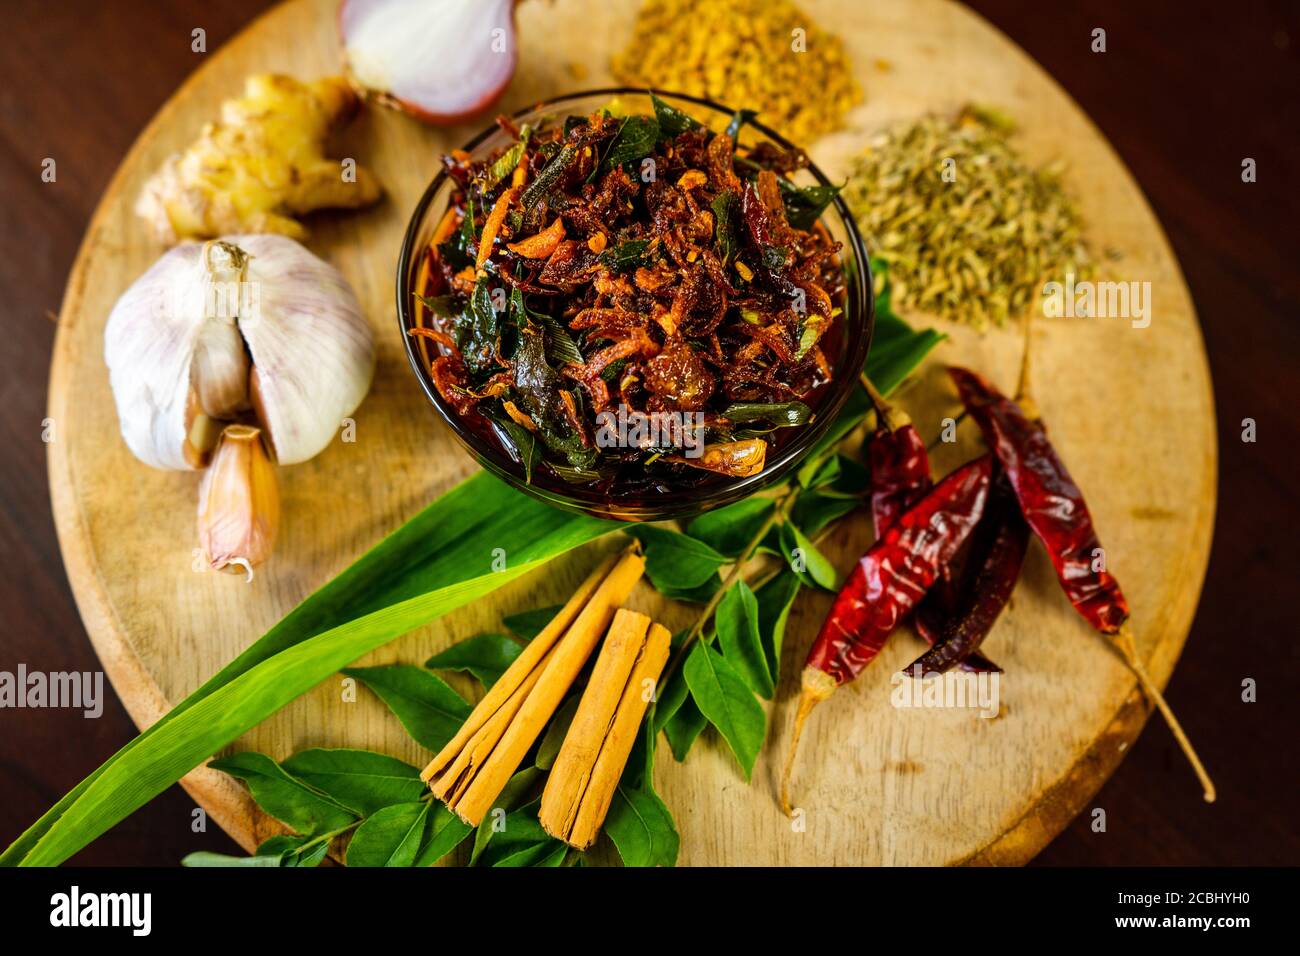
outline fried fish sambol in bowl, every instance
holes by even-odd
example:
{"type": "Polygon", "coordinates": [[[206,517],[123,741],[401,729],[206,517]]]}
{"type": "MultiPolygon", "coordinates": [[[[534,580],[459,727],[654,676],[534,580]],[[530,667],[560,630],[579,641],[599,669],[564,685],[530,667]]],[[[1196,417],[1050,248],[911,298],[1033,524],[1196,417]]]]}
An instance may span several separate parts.
{"type": "Polygon", "coordinates": [[[550,503],[605,517],[642,520],[684,516],[738,500],[787,476],[824,433],[852,390],[865,360],[873,322],[869,269],[861,240],[833,185],[792,145],[748,116],[697,98],[619,88],[561,98],[506,118],[448,156],[414,213],[399,260],[398,309],[409,359],[429,399],[470,452],[495,474],[550,503]]]}

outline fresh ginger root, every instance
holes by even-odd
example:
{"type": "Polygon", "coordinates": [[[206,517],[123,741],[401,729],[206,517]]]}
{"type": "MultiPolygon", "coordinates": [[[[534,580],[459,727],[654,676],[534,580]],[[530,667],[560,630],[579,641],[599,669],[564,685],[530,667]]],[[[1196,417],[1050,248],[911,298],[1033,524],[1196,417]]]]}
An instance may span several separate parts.
{"type": "Polygon", "coordinates": [[[334,76],[306,84],[288,76],[269,74],[248,77],[243,97],[223,102],[220,122],[206,124],[198,140],[182,153],[171,156],[144,187],[135,210],[166,243],[241,233],[277,233],[301,240],[308,232],[293,216],[328,207],[360,208],[378,200],[381,190],[372,174],[353,164],[324,157],[324,144],[331,125],[353,112],[360,101],[345,80],[334,76]]]}

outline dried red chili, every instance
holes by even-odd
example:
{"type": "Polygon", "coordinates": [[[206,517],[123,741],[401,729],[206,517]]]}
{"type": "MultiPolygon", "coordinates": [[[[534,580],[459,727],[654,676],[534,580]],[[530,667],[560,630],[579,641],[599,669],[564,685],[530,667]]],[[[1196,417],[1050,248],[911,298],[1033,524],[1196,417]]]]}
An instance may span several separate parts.
{"type": "Polygon", "coordinates": [[[1049,439],[1036,406],[1028,392],[1029,327],[1026,322],[1026,339],[1018,401],[1009,399],[978,374],[962,368],[949,368],[964,405],[998,458],[1014,488],[1025,519],[1047,549],[1059,579],[1074,608],[1098,631],[1105,634],[1166,720],[1202,784],[1207,803],[1215,799],[1215,787],[1177,719],[1139,657],[1134,638],[1126,627],[1130,609],[1117,581],[1104,566],[1103,552],[1084,498],[1049,439]]]}
{"type": "Polygon", "coordinates": [[[876,536],[880,537],[898,518],[924,496],[932,486],[929,461],[924,441],[911,421],[892,428],[883,424],[872,435],[868,445],[868,456],[871,478],[871,510],[876,536]]]}
{"type": "Polygon", "coordinates": [[[1116,634],[1129,615],[1129,606],[1115,577],[1104,568],[1103,553],[1084,498],[1050,441],[1040,420],[1028,416],[1016,402],[1006,397],[977,373],[955,366],[949,370],[962,401],[997,456],[1014,487],[1026,520],[1047,549],[1060,581],[1073,606],[1094,628],[1107,634],[1116,634]]]}
{"type": "MultiPolygon", "coordinates": [[[[876,537],[880,538],[899,516],[919,501],[933,486],[926,444],[907,415],[890,404],[875,388],[865,373],[860,379],[876,410],[878,426],[870,438],[867,451],[871,478],[871,510],[876,537]]],[[[939,594],[940,589],[948,590],[949,575],[946,567],[940,569],[941,581],[919,604],[914,620],[918,633],[932,646],[939,640],[940,627],[927,625],[930,618],[947,618],[947,604],[939,594]]],[[[963,669],[975,672],[1000,670],[999,666],[976,654],[968,661],[963,661],[963,669]]]]}
{"type": "Polygon", "coordinates": [[[837,687],[853,679],[875,658],[894,629],[914,607],[961,546],[982,513],[992,474],[992,456],[985,455],[955,470],[891,525],[859,560],[839,594],[808,655],[802,675],[802,693],[782,779],[782,803],[789,814],[788,784],[802,727],[814,705],[830,697],[837,687]]]}
{"type": "Polygon", "coordinates": [[[970,549],[962,574],[953,583],[953,604],[933,615],[924,626],[920,623],[934,593],[929,594],[916,616],[918,627],[927,626],[936,636],[932,648],[905,669],[904,673],[926,675],[942,673],[971,659],[1006,605],[1017,582],[1028,543],[1029,529],[1020,511],[1014,490],[1003,472],[999,472],[992,485],[982,518],[970,538],[970,549]]]}

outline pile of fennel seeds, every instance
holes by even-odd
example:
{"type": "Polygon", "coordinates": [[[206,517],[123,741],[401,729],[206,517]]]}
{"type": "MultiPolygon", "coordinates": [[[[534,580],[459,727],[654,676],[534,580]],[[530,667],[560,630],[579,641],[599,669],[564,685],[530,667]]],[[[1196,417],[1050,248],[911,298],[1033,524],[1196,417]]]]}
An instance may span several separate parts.
{"type": "Polygon", "coordinates": [[[732,107],[757,111],[759,120],[801,146],[843,125],[844,115],[864,99],[841,39],[816,25],[806,13],[789,0],[643,0],[630,44],[610,61],[612,74],[623,84],[702,96],[732,107]]]}
{"type": "Polygon", "coordinates": [[[1073,274],[1077,280],[1091,277],[1093,270],[1077,208],[1062,187],[1060,164],[1037,170],[1027,165],[1010,144],[1011,122],[993,111],[967,106],[954,116],[927,116],[880,133],[851,167],[844,195],[872,254],[888,262],[894,306],[929,313],[984,329],[1038,308],[1043,284],[1073,274]]]}

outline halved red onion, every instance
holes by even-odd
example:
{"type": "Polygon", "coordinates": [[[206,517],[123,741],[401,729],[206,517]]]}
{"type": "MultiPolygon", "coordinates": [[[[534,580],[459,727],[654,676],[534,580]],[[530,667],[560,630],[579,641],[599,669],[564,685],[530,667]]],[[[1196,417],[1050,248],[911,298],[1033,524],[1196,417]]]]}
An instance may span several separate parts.
{"type": "Polygon", "coordinates": [[[517,50],[513,12],[514,0],[344,0],[340,7],[339,21],[348,72],[354,82],[395,106],[430,124],[451,124],[485,110],[497,99],[515,73],[517,50]]]}

